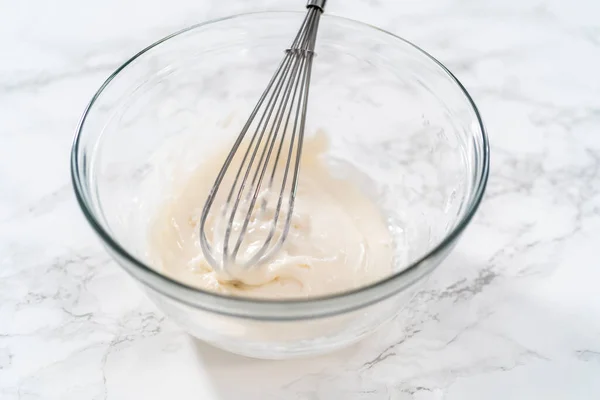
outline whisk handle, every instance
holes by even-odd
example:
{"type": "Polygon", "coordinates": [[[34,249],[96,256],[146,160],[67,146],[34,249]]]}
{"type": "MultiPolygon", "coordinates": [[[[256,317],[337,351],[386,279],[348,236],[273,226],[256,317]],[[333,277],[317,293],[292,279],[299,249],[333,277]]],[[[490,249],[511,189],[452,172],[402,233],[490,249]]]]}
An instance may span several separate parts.
{"type": "Polygon", "coordinates": [[[324,10],[325,6],[327,0],[308,0],[306,8],[314,7],[318,8],[322,11],[324,10]]]}

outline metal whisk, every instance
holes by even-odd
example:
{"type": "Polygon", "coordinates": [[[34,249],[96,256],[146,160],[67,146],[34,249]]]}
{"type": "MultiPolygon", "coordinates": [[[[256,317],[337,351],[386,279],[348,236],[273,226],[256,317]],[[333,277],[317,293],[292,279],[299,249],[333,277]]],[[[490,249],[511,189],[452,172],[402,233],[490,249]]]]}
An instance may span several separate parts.
{"type": "Polygon", "coordinates": [[[308,12],[294,40],[237,138],[218,175],[205,203],[200,220],[200,242],[205,258],[217,270],[229,273],[233,266],[245,268],[265,262],[280,249],[289,233],[297,189],[313,57],[319,20],[327,0],[309,0],[307,4],[308,12]],[[215,213],[212,209],[217,197],[224,198],[223,206],[215,213]],[[212,228],[207,232],[207,220],[212,220],[212,228]],[[248,232],[252,232],[253,239],[248,239],[248,232]],[[244,257],[239,257],[241,249],[244,257]]]}

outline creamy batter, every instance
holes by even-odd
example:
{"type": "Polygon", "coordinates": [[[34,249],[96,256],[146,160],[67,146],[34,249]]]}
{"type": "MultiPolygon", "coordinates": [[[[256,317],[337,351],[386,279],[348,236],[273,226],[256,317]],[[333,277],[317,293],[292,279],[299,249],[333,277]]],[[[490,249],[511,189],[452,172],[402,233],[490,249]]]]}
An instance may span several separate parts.
{"type": "MultiPolygon", "coordinates": [[[[385,221],[378,208],[353,182],[333,176],[326,165],[322,156],[328,146],[323,134],[305,139],[302,158],[299,184],[290,232],[280,251],[267,264],[255,267],[235,276],[235,280],[223,272],[212,268],[203,256],[199,238],[199,222],[203,204],[223,161],[223,154],[218,154],[203,163],[199,169],[177,187],[159,210],[152,224],[149,239],[151,257],[162,272],[182,282],[203,289],[227,294],[266,298],[294,298],[324,295],[347,290],[371,283],[390,274],[392,265],[392,243],[385,221]]],[[[256,219],[252,232],[265,232],[261,224],[268,224],[269,220],[256,219]]],[[[210,233],[216,229],[214,219],[209,219],[207,229],[210,233]]]]}

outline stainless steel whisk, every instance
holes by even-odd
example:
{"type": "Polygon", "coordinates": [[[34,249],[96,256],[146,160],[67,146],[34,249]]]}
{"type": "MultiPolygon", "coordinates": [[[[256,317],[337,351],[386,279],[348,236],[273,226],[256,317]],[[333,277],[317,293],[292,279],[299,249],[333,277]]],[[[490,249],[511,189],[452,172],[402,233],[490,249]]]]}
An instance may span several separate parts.
{"type": "Polygon", "coordinates": [[[301,154],[302,150],[313,56],[320,17],[324,9],[326,0],[309,0],[307,4],[308,11],[298,33],[234,143],[210,191],[202,212],[200,222],[200,243],[206,260],[216,269],[224,271],[233,266],[245,268],[265,262],[280,249],[289,233],[297,189],[301,154]],[[244,240],[253,221],[268,214],[268,229],[261,231],[259,242],[246,243],[244,240]],[[207,221],[214,213],[212,209],[218,195],[226,195],[222,208],[218,211],[221,223],[210,232],[212,241],[207,234],[207,221]],[[245,244],[245,259],[238,260],[240,249],[245,244]],[[270,200],[277,202],[273,210],[268,210],[267,206],[270,200]],[[223,183],[227,175],[232,182],[230,188],[223,183]],[[239,169],[230,167],[240,158],[239,169]]]}

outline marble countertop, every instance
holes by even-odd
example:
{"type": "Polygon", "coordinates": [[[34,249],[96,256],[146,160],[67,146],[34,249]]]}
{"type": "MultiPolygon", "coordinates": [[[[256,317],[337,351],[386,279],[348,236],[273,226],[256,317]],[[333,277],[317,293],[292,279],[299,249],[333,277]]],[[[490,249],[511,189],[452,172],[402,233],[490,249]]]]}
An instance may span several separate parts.
{"type": "Polygon", "coordinates": [[[77,208],[69,181],[69,151],[76,124],[88,100],[106,77],[131,54],[168,33],[201,20],[249,10],[299,8],[301,0],[213,1],[204,0],[0,1],[0,386],[1,400],[72,399],[351,399],[597,399],[600,388],[600,166],[600,5],[597,0],[473,0],[389,1],[330,0],[329,12],[375,24],[411,40],[439,58],[462,80],[480,106],[492,143],[491,175],[485,202],[457,248],[436,272],[429,286],[398,319],[355,347],[320,358],[280,362],[251,360],[216,350],[191,339],[150,304],[132,280],[108,257],[77,208]]]}

